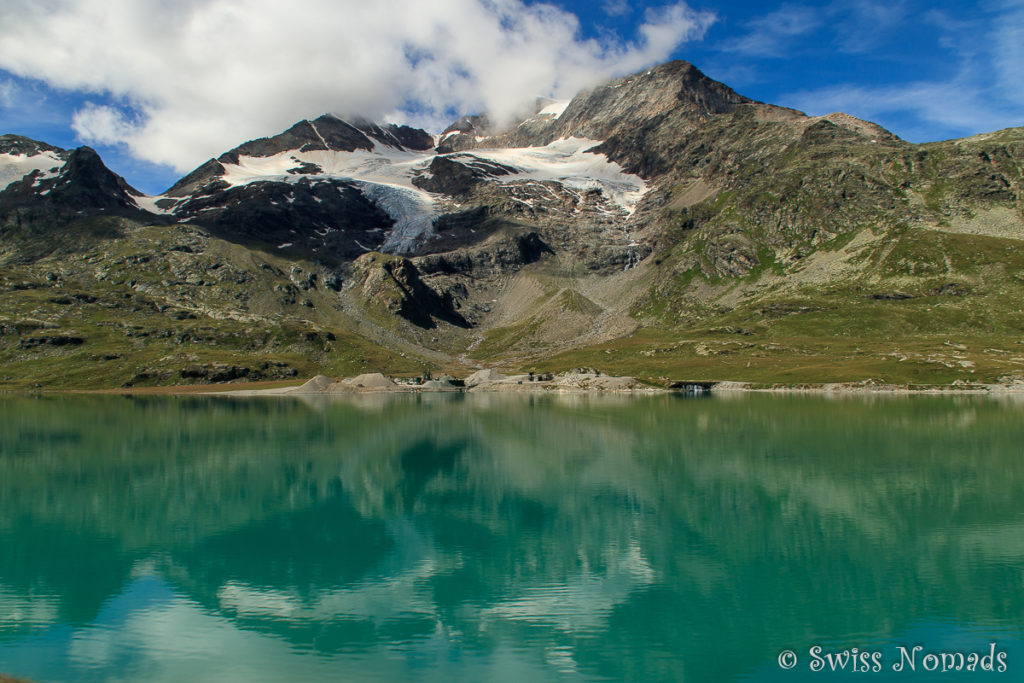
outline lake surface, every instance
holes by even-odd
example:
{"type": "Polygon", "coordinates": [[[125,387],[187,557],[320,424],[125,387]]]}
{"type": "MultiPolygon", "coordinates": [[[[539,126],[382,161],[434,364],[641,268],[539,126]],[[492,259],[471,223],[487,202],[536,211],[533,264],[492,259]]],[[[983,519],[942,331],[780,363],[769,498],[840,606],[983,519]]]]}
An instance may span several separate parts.
{"type": "Polygon", "coordinates": [[[637,398],[401,395],[322,401],[283,399],[60,397],[0,399],[0,672],[40,681],[316,681],[431,680],[462,681],[630,680],[645,681],[1024,680],[1024,401],[969,397],[837,398],[774,396],[637,398]],[[858,656],[846,663],[870,669],[876,652],[882,670],[834,675],[823,656],[854,648],[858,656]],[[941,671],[942,653],[1006,668],[1004,673],[941,671]],[[914,670],[893,671],[903,652],[914,654],[914,670]],[[778,660],[787,649],[796,654],[796,667],[785,671],[778,660]]]}

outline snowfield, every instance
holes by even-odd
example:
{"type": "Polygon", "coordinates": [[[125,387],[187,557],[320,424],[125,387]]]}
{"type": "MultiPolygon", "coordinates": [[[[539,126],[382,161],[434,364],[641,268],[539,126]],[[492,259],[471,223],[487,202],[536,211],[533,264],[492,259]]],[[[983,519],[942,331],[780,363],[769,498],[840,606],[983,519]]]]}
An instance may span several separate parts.
{"type": "Polygon", "coordinates": [[[439,213],[434,196],[412,185],[413,172],[426,167],[435,155],[398,149],[378,144],[373,151],[359,150],[352,152],[322,151],[287,151],[268,157],[239,157],[239,164],[224,164],[225,172],[223,179],[234,187],[254,182],[273,182],[296,183],[302,178],[352,181],[358,185],[362,193],[396,222],[381,248],[385,251],[403,253],[412,251],[433,233],[433,220],[439,213]],[[300,166],[304,163],[316,164],[322,171],[312,174],[291,174],[289,170],[300,166]]]}
{"type": "MultiPolygon", "coordinates": [[[[158,206],[157,202],[165,197],[161,195],[154,196],[144,195],[132,196],[131,198],[139,208],[158,215],[166,215],[174,213],[174,207],[165,209],[158,206]]],[[[178,199],[175,204],[184,203],[184,200],[178,199]]]]}
{"type": "MultiPolygon", "coordinates": [[[[240,157],[238,164],[224,164],[225,172],[223,179],[231,185],[242,185],[257,181],[295,182],[304,177],[337,179],[402,188],[414,193],[425,203],[433,201],[434,196],[416,187],[411,181],[415,173],[425,171],[437,154],[396,149],[378,144],[373,151],[338,152],[334,151],[287,151],[268,157],[240,157]],[[316,164],[322,171],[314,174],[287,173],[305,163],[316,164]]],[[[601,144],[596,140],[573,137],[559,140],[542,147],[474,149],[448,155],[457,160],[473,157],[515,168],[515,173],[493,177],[497,182],[508,183],[530,180],[559,182],[574,189],[599,189],[612,201],[630,213],[648,188],[642,179],[626,172],[604,155],[585,151],[601,144]]]]}
{"type": "Polygon", "coordinates": [[[33,171],[45,171],[48,177],[53,177],[64,163],[54,152],[47,151],[33,156],[23,155],[0,154],[0,191],[5,190],[11,183],[19,181],[33,171]]]}
{"type": "Polygon", "coordinates": [[[543,116],[548,115],[555,119],[559,118],[571,102],[571,100],[563,100],[561,101],[554,101],[542,109],[537,114],[537,116],[543,116]]]}
{"type": "MultiPolygon", "coordinates": [[[[434,233],[433,222],[440,213],[442,196],[424,191],[411,183],[414,177],[427,173],[432,160],[438,156],[447,156],[470,166],[475,158],[515,169],[513,173],[492,176],[492,182],[510,183],[555,181],[575,190],[599,190],[626,214],[631,214],[648,188],[642,179],[625,171],[602,154],[586,152],[601,141],[574,137],[556,141],[543,147],[474,149],[447,155],[401,149],[377,143],[372,151],[360,150],[352,152],[290,150],[266,157],[241,156],[236,164],[225,164],[222,179],[232,186],[240,186],[255,182],[297,183],[301,179],[342,180],[357,185],[364,194],[395,221],[381,249],[405,254],[414,250],[434,233]],[[306,164],[314,164],[320,170],[314,173],[290,173],[306,164]]],[[[163,213],[155,205],[158,196],[137,201],[142,208],[163,213]]],[[[559,115],[568,102],[549,105],[542,113],[559,115]]]]}
{"type": "Polygon", "coordinates": [[[557,181],[568,187],[579,190],[599,189],[614,203],[631,213],[647,189],[646,185],[640,177],[625,173],[621,167],[602,154],[585,152],[601,143],[596,140],[572,137],[555,141],[544,147],[472,150],[472,155],[518,169],[518,174],[496,177],[497,181],[505,183],[527,180],[546,181],[557,181]]]}
{"type": "Polygon", "coordinates": [[[393,253],[410,253],[415,250],[421,242],[433,234],[433,220],[439,213],[435,204],[428,193],[391,184],[364,182],[359,186],[364,195],[389,215],[396,222],[381,247],[381,251],[393,253]]]}

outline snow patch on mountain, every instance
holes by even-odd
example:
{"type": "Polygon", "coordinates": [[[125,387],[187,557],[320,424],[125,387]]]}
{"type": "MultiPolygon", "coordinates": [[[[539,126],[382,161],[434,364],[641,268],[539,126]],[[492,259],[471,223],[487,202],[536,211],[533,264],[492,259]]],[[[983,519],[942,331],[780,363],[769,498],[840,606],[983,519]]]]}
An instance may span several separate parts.
{"type": "Polygon", "coordinates": [[[0,191],[5,190],[11,183],[19,181],[34,171],[41,171],[52,177],[65,162],[53,152],[47,151],[34,155],[0,154],[0,191]]]}
{"type": "MultiPolygon", "coordinates": [[[[239,164],[224,164],[225,172],[223,179],[231,185],[240,185],[260,181],[296,182],[303,177],[324,177],[395,186],[417,193],[417,202],[421,207],[435,201],[431,195],[414,186],[411,181],[414,173],[423,173],[437,154],[430,152],[418,152],[377,145],[373,151],[358,150],[353,152],[321,151],[288,151],[267,157],[239,157],[239,164]],[[313,164],[321,170],[317,173],[290,173],[305,164],[313,164]]],[[[498,182],[506,183],[527,180],[555,181],[578,190],[599,189],[627,212],[631,212],[648,188],[643,180],[637,176],[624,172],[622,168],[602,154],[586,151],[599,145],[601,141],[572,137],[555,141],[543,147],[475,149],[471,151],[459,153],[460,157],[474,157],[512,167],[517,172],[495,177],[498,182]]]]}
{"type": "Polygon", "coordinates": [[[559,118],[571,102],[571,100],[564,100],[562,101],[556,101],[552,102],[546,106],[537,113],[537,116],[543,116],[547,115],[552,117],[552,120],[559,118]]]}
{"type": "Polygon", "coordinates": [[[417,192],[423,192],[411,184],[412,172],[427,166],[434,155],[430,153],[400,150],[388,146],[376,145],[373,151],[358,150],[350,152],[324,150],[304,151],[290,150],[266,157],[240,156],[238,164],[223,164],[225,171],[222,179],[233,186],[242,185],[259,181],[296,182],[303,177],[339,179],[396,185],[417,192]],[[316,173],[289,173],[305,164],[313,164],[321,170],[316,173]]]}
{"type": "MultiPolygon", "coordinates": [[[[381,248],[387,252],[412,252],[433,233],[433,222],[441,210],[440,195],[429,193],[412,184],[412,179],[429,173],[430,162],[439,154],[432,151],[419,152],[377,144],[372,151],[290,150],[266,157],[240,156],[237,163],[223,163],[224,173],[221,179],[233,187],[259,182],[297,183],[301,179],[341,180],[356,183],[364,194],[396,222],[381,248]]],[[[450,155],[453,160],[472,166],[474,161],[501,165],[510,169],[510,173],[491,175],[492,180],[504,184],[527,181],[554,181],[576,190],[598,190],[627,213],[631,213],[648,188],[640,177],[626,173],[604,155],[586,151],[598,145],[600,141],[575,137],[556,141],[543,147],[477,149],[450,155]]],[[[155,202],[143,200],[146,209],[157,212],[155,202]]]]}
{"type": "Polygon", "coordinates": [[[131,196],[137,207],[151,213],[159,215],[166,215],[173,214],[178,205],[185,201],[181,199],[176,199],[174,204],[167,208],[162,208],[156,203],[167,198],[162,195],[148,196],[150,195],[139,195],[137,196],[131,196]]]}
{"type": "Polygon", "coordinates": [[[323,151],[287,151],[268,157],[239,157],[239,164],[224,164],[225,172],[223,180],[233,186],[266,181],[296,183],[302,178],[343,180],[355,182],[363,193],[394,220],[395,224],[382,246],[382,250],[401,253],[411,252],[426,238],[433,233],[433,220],[439,212],[435,197],[411,184],[413,173],[426,167],[434,155],[430,153],[396,149],[386,145],[376,145],[373,151],[358,150],[353,152],[323,151]],[[315,173],[288,173],[304,164],[313,164],[321,170],[315,173]]]}
{"type": "Polygon", "coordinates": [[[602,143],[591,139],[572,137],[555,141],[543,147],[472,150],[471,155],[518,169],[518,173],[495,177],[496,182],[507,183],[525,180],[556,181],[570,188],[581,190],[599,189],[612,201],[631,214],[648,188],[639,176],[626,173],[617,163],[611,162],[605,155],[586,151],[602,143]]]}
{"type": "Polygon", "coordinates": [[[360,184],[360,189],[364,195],[389,215],[395,223],[381,247],[381,251],[393,253],[411,253],[427,238],[433,234],[433,222],[438,213],[435,203],[427,193],[418,190],[414,191],[398,185],[366,182],[360,184]]]}

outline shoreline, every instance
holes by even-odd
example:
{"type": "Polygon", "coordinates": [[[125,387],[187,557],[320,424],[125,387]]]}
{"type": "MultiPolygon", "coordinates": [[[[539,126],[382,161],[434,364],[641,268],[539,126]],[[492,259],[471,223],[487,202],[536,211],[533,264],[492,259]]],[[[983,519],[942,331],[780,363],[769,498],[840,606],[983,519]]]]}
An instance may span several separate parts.
{"type": "Polygon", "coordinates": [[[421,384],[395,383],[379,373],[338,380],[317,376],[302,385],[262,389],[248,388],[231,389],[225,388],[201,393],[207,395],[246,396],[297,396],[414,393],[490,393],[650,395],[671,394],[721,396],[756,393],[775,394],[798,394],[832,396],[876,395],[883,396],[920,395],[946,395],[1007,396],[1024,395],[1024,382],[1009,384],[910,385],[877,383],[873,382],[779,384],[766,386],[747,382],[723,381],[678,382],[675,387],[661,387],[644,383],[632,377],[570,372],[547,379],[529,379],[527,375],[516,375],[473,382],[473,375],[465,381],[465,385],[444,385],[435,379],[421,384]]]}
{"type": "Polygon", "coordinates": [[[1007,384],[985,383],[965,383],[953,385],[889,384],[875,381],[771,384],[731,381],[699,381],[674,383],[688,388],[651,385],[633,377],[608,375],[594,372],[576,372],[562,373],[549,379],[529,379],[528,375],[501,376],[494,371],[479,371],[494,374],[480,381],[471,382],[473,376],[464,380],[429,380],[419,384],[403,379],[396,380],[379,373],[370,373],[350,378],[333,379],[318,375],[304,383],[293,380],[231,383],[85,389],[34,390],[0,389],[0,395],[85,394],[144,396],[153,395],[256,397],[263,396],[296,396],[419,393],[486,393],[647,395],[674,394],[724,396],[753,393],[836,396],[873,395],[883,396],[918,395],[942,395],[1009,396],[1024,395],[1024,381],[1007,384]]]}
{"type": "Polygon", "coordinates": [[[852,382],[798,383],[789,385],[785,384],[762,385],[742,382],[718,382],[712,390],[711,394],[742,393],[808,394],[835,395],[1013,395],[1024,394],[1024,383],[1005,384],[989,383],[976,383],[955,385],[897,384],[852,382]]]}
{"type": "Polygon", "coordinates": [[[570,372],[557,375],[503,375],[494,370],[489,369],[476,372],[462,380],[447,375],[437,379],[403,380],[397,381],[380,373],[368,373],[354,377],[335,380],[318,374],[300,386],[262,389],[221,390],[209,394],[233,396],[328,396],[362,394],[439,393],[520,393],[543,394],[650,394],[673,393],[671,389],[648,385],[634,378],[603,375],[598,372],[570,372]]]}

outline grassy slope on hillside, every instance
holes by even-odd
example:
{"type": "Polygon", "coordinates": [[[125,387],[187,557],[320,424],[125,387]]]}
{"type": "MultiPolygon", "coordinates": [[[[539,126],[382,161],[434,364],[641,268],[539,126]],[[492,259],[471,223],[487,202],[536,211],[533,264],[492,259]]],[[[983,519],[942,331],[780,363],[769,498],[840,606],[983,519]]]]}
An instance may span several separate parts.
{"type": "Polygon", "coordinates": [[[320,372],[338,375],[377,370],[405,373],[419,372],[424,365],[351,332],[352,324],[336,303],[337,293],[311,277],[317,269],[211,238],[199,231],[162,226],[146,226],[128,230],[122,238],[96,241],[77,253],[67,250],[25,262],[10,258],[0,269],[0,386],[11,388],[84,388],[304,377],[320,372]]]}

